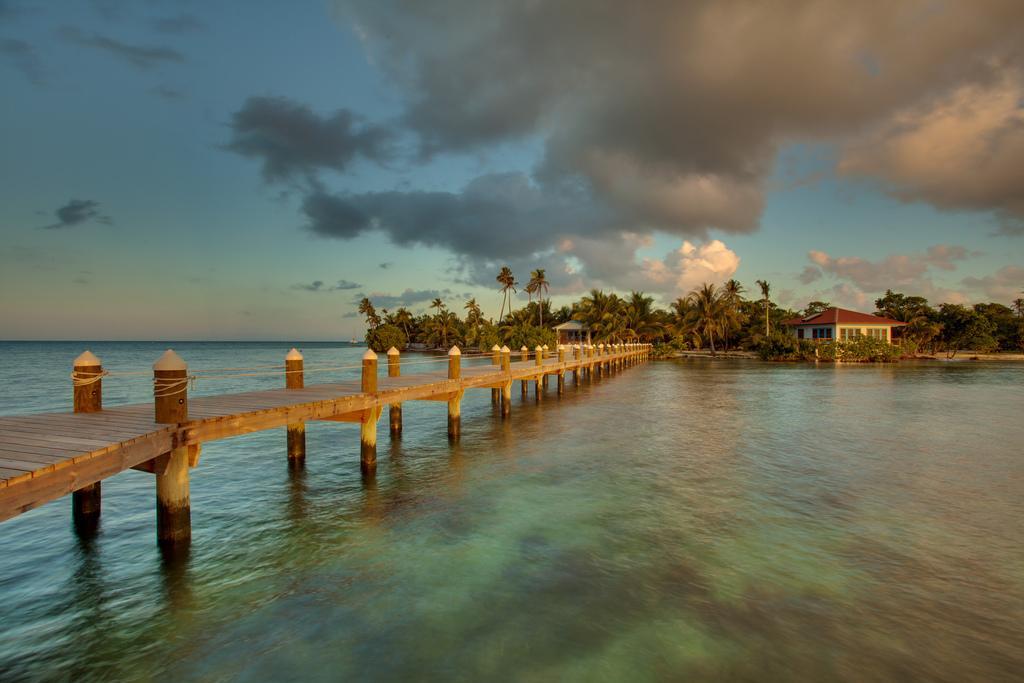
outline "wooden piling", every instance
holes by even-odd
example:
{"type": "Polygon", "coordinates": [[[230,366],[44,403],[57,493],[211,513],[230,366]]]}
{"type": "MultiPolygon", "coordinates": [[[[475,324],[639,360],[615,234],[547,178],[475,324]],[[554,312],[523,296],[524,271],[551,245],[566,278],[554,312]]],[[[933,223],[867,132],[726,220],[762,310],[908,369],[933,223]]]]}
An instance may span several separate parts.
{"type": "MultiPolygon", "coordinates": [[[[297,469],[304,466],[306,452],[305,423],[301,421],[287,423],[287,459],[289,468],[297,469]]],[[[296,390],[304,388],[304,357],[296,348],[292,348],[285,356],[285,388],[296,390]]]]}
{"type": "MultiPolygon", "coordinates": [[[[492,365],[498,367],[501,363],[501,349],[497,344],[493,345],[491,350],[492,354],[492,365]]],[[[498,405],[500,398],[500,389],[492,388],[491,393],[491,397],[492,405],[498,405]]]]}
{"type": "MultiPolygon", "coordinates": [[[[365,410],[360,422],[361,426],[360,441],[360,463],[362,474],[369,476],[375,475],[376,470],[376,452],[378,407],[365,410]]],[[[362,359],[361,392],[374,395],[378,389],[377,367],[378,361],[376,353],[368,348],[362,359]]]]}
{"type": "MultiPolygon", "coordinates": [[[[155,472],[156,486],[157,539],[159,545],[166,548],[181,547],[189,544],[191,537],[189,476],[189,447],[177,447],[169,452],[167,467],[161,472],[155,472]]],[[[155,410],[154,421],[161,424],[180,424],[188,421],[188,380],[187,365],[173,350],[169,349],[153,365],[155,410]]]]}
{"type": "MultiPolygon", "coordinates": [[[[461,429],[461,419],[460,406],[462,394],[462,390],[457,390],[453,396],[448,399],[448,415],[447,426],[448,436],[450,440],[458,440],[461,429]]],[[[461,377],[461,351],[457,346],[453,346],[448,353],[448,379],[458,381],[461,377]]]]}
{"type": "MultiPolygon", "coordinates": [[[[565,371],[560,368],[557,374],[557,395],[561,397],[564,393],[565,379],[565,371]]],[[[564,346],[560,345],[558,347],[558,361],[560,364],[564,364],[566,360],[566,351],[564,346]]]]}
{"type": "Polygon", "coordinates": [[[535,365],[541,373],[535,377],[535,397],[538,401],[541,399],[543,392],[543,347],[539,345],[535,347],[535,365]]]}
{"type": "MultiPolygon", "coordinates": [[[[400,436],[402,432],[402,403],[390,403],[389,410],[389,418],[390,434],[393,436],[400,436]]],[[[401,375],[400,362],[400,352],[396,347],[392,346],[387,352],[388,370],[388,377],[398,377],[401,375]]]]}
{"type": "MultiPolygon", "coordinates": [[[[528,362],[529,356],[529,351],[527,347],[523,345],[520,350],[521,362],[525,363],[528,362]]],[[[528,395],[528,380],[524,379],[521,382],[521,396],[525,399],[528,395]]]]}
{"type": "MultiPolygon", "coordinates": [[[[85,413],[100,412],[102,408],[102,381],[103,373],[101,360],[87,349],[74,360],[72,376],[73,390],[73,409],[75,413],[85,413]]],[[[96,529],[101,511],[101,482],[97,481],[74,491],[72,495],[72,513],[74,526],[79,533],[88,534],[96,529]]]]}
{"type": "MultiPolygon", "coordinates": [[[[512,382],[510,378],[501,388],[501,414],[504,419],[511,415],[511,394],[512,382]]],[[[501,357],[501,368],[506,374],[511,374],[511,351],[508,346],[504,346],[500,349],[501,357]]]]}

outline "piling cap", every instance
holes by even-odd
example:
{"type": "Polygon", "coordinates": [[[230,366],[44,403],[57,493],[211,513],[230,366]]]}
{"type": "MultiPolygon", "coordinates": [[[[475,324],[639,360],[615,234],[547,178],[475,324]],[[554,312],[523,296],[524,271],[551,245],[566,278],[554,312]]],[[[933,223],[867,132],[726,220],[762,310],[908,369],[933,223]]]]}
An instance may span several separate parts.
{"type": "Polygon", "coordinates": [[[605,343],[600,343],[598,346],[598,348],[603,349],[605,345],[603,344],[605,343]]]}
{"type": "Polygon", "coordinates": [[[549,350],[547,349],[549,348],[547,344],[544,344],[542,348],[545,350],[549,350]]]}
{"type": "Polygon", "coordinates": [[[101,362],[99,358],[94,355],[90,350],[86,350],[76,358],[73,360],[73,367],[94,366],[100,366],[101,362]]]}
{"type": "Polygon", "coordinates": [[[500,349],[501,353],[506,354],[512,353],[511,352],[510,348],[506,345],[500,349]]]}
{"type": "Polygon", "coordinates": [[[396,355],[400,355],[400,353],[398,349],[394,346],[393,346],[388,349],[387,354],[389,356],[396,355]]]}
{"type": "Polygon", "coordinates": [[[539,352],[543,350],[543,347],[539,345],[535,347],[535,351],[539,352]]]}
{"type": "Polygon", "coordinates": [[[523,351],[528,351],[529,349],[524,345],[523,345],[520,350],[523,351]]]}
{"type": "Polygon", "coordinates": [[[364,355],[362,357],[362,361],[373,360],[377,360],[377,354],[373,350],[368,348],[364,355]]]}
{"type": "Polygon", "coordinates": [[[299,361],[303,360],[303,356],[300,351],[297,350],[297,348],[293,348],[286,354],[285,359],[287,361],[299,361]]]}
{"type": "Polygon", "coordinates": [[[172,349],[167,349],[161,357],[153,364],[153,371],[164,371],[187,370],[187,365],[184,360],[179,357],[172,349]]]}
{"type": "Polygon", "coordinates": [[[491,351],[499,351],[502,349],[496,344],[492,347],[491,351]]]}
{"type": "Polygon", "coordinates": [[[461,352],[457,345],[452,347],[448,353],[449,356],[461,356],[461,352]]]}

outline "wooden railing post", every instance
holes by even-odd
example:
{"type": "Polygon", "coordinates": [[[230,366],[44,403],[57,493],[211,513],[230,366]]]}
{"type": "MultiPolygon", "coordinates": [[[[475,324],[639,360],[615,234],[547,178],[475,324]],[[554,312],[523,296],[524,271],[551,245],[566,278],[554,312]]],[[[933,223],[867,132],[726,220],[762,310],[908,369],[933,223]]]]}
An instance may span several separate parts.
{"type": "MultiPolygon", "coordinates": [[[[403,426],[402,417],[402,403],[392,403],[389,407],[389,417],[390,435],[397,436],[401,435],[403,426]]],[[[399,377],[401,374],[400,359],[400,352],[396,347],[392,346],[387,352],[388,372],[388,377],[399,377]]]]}
{"type": "MultiPolygon", "coordinates": [[[[179,447],[171,450],[166,469],[155,474],[157,501],[157,543],[166,548],[180,547],[191,543],[189,468],[188,447],[179,447]]],[[[153,364],[155,409],[154,421],[161,424],[182,424],[188,420],[188,366],[173,350],[169,349],[153,364]]]]}
{"type": "MultiPolygon", "coordinates": [[[[557,394],[561,397],[564,393],[564,386],[565,370],[561,366],[560,368],[557,374],[557,394]]],[[[566,361],[566,351],[564,345],[560,345],[557,347],[558,361],[560,365],[564,365],[566,361]]]]}
{"type": "MultiPolygon", "coordinates": [[[[494,343],[491,350],[492,354],[492,360],[491,364],[496,367],[500,367],[501,361],[501,347],[494,343]]],[[[496,388],[491,388],[491,397],[492,405],[498,405],[500,400],[500,389],[496,388]]]]}
{"type": "MultiPolygon", "coordinates": [[[[360,447],[360,464],[362,473],[367,476],[372,476],[376,471],[376,454],[377,420],[379,416],[379,408],[375,407],[365,410],[361,420],[360,447]]],[[[361,391],[366,394],[376,394],[378,390],[378,361],[376,353],[371,349],[367,349],[362,358],[361,391]]]]}
{"type": "Polygon", "coordinates": [[[535,364],[540,373],[539,375],[535,377],[535,396],[537,400],[540,400],[543,392],[543,347],[538,344],[535,348],[535,364]]]}
{"type": "MultiPolygon", "coordinates": [[[[524,344],[520,350],[521,362],[527,363],[529,359],[529,350],[524,344]]],[[[521,379],[521,394],[522,398],[526,398],[528,394],[528,379],[521,379]]]]}
{"type": "MultiPolygon", "coordinates": [[[[542,359],[546,361],[549,356],[549,350],[548,345],[542,345],[542,359]]],[[[546,373],[542,375],[542,381],[543,387],[546,391],[548,384],[548,376],[546,373]]]]}
{"type": "MultiPolygon", "coordinates": [[[[287,459],[289,468],[298,469],[304,466],[306,451],[305,424],[302,420],[287,424],[287,459]]],[[[304,389],[304,357],[296,348],[292,348],[285,356],[285,381],[286,389],[295,390],[304,389]]]]}
{"type": "Polygon", "coordinates": [[[456,381],[457,385],[454,394],[448,399],[448,418],[447,423],[449,440],[456,440],[460,437],[461,421],[460,406],[462,393],[461,384],[461,352],[458,346],[453,346],[448,353],[448,379],[456,381]]]}
{"type": "MultiPolygon", "coordinates": [[[[102,381],[103,373],[101,360],[87,349],[73,361],[72,381],[73,385],[73,409],[75,413],[85,413],[100,412],[102,408],[102,381]]],[[[89,534],[96,529],[101,511],[101,482],[98,481],[73,491],[72,498],[73,523],[78,533],[89,534]]]]}
{"type": "MultiPolygon", "coordinates": [[[[512,380],[509,378],[503,385],[501,389],[501,413],[504,418],[510,416],[511,410],[511,394],[512,380]]],[[[501,366],[504,373],[510,375],[511,371],[511,350],[507,345],[500,348],[501,358],[501,366]]]]}

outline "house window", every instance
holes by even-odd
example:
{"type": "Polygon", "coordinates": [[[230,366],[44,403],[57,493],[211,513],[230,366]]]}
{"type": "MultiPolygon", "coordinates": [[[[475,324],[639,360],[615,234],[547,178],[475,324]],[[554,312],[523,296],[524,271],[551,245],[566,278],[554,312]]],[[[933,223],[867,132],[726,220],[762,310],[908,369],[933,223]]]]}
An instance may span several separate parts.
{"type": "Polygon", "coordinates": [[[870,338],[886,340],[888,330],[884,328],[871,328],[867,330],[867,334],[870,338]]]}
{"type": "Polygon", "coordinates": [[[832,328],[812,328],[812,339],[832,339],[832,328]]]}
{"type": "Polygon", "coordinates": [[[851,340],[857,337],[861,336],[861,330],[858,328],[843,328],[840,334],[840,338],[844,340],[851,340]]]}
{"type": "Polygon", "coordinates": [[[805,333],[803,328],[798,328],[797,331],[797,338],[800,339],[804,339],[804,335],[805,333]]]}

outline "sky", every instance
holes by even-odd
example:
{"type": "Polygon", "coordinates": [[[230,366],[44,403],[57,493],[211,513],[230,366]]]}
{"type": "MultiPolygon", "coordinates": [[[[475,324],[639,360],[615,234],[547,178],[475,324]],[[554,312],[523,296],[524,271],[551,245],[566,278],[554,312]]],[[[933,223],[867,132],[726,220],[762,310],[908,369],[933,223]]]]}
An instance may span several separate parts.
{"type": "Polygon", "coordinates": [[[813,299],[868,312],[886,288],[948,302],[1013,301],[1024,285],[1024,2],[971,0],[717,2],[566,0],[562,2],[495,3],[476,0],[233,2],[0,0],[0,293],[0,339],[347,339],[365,330],[355,307],[367,295],[380,308],[422,311],[435,296],[457,311],[473,296],[495,317],[502,301],[494,277],[505,264],[525,283],[533,268],[546,268],[555,307],[594,289],[648,292],[663,306],[702,283],[738,279],[754,297],[758,279],[770,281],[773,301],[799,311],[813,299]]]}

